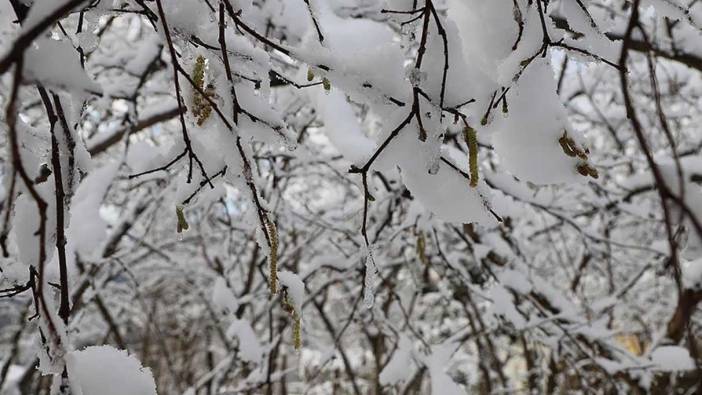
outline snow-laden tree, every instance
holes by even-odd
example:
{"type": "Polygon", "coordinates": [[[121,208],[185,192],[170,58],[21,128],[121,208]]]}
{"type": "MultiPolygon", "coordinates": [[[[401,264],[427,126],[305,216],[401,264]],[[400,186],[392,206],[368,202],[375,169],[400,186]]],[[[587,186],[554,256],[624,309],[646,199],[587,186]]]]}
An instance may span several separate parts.
{"type": "Polygon", "coordinates": [[[0,254],[0,394],[265,394],[660,393],[691,393],[701,390],[700,317],[695,316],[702,289],[702,1],[691,0],[0,0],[0,254]]]}

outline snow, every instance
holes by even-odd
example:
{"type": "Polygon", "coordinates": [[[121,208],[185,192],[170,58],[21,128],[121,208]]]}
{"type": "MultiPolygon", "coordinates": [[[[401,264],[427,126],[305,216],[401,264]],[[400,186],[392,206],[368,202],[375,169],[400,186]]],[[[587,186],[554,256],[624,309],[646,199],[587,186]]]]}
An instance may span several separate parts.
{"type": "Polygon", "coordinates": [[[142,367],[141,363],[133,356],[128,354],[126,350],[119,350],[109,346],[91,346],[79,351],[70,352],[66,357],[66,364],[72,391],[77,395],[157,395],[156,386],[150,369],[142,367]]]}
{"type": "Polygon", "coordinates": [[[78,253],[85,259],[94,259],[102,250],[95,247],[101,245],[107,234],[107,224],[101,212],[101,208],[104,197],[113,181],[119,167],[119,162],[112,162],[92,171],[80,184],[71,203],[72,206],[70,224],[66,234],[74,251],[78,253]]]}
{"type": "Polygon", "coordinates": [[[656,15],[660,18],[669,18],[674,21],[675,20],[687,21],[686,13],[688,5],[683,3],[681,0],[646,0],[642,1],[642,7],[651,6],[655,11],[656,15]]]}
{"type": "Polygon", "coordinates": [[[243,360],[258,364],[261,363],[263,356],[263,349],[259,342],[253,329],[248,321],[244,320],[234,319],[227,330],[227,337],[236,337],[239,342],[239,349],[240,355],[243,360]]]}
{"type": "MultiPolygon", "coordinates": [[[[612,62],[616,62],[618,58],[620,49],[618,43],[612,41],[597,27],[593,27],[590,20],[584,12],[575,1],[565,1],[560,3],[560,9],[564,16],[568,21],[569,27],[575,31],[584,35],[578,39],[571,39],[567,38],[565,42],[575,48],[581,48],[612,62]]],[[[588,61],[593,61],[594,59],[586,57],[581,58],[588,61]]],[[[575,53],[571,52],[571,56],[575,53]]]]}
{"type": "Polygon", "coordinates": [[[677,371],[694,369],[696,365],[686,348],[678,346],[661,346],[652,351],[650,358],[651,357],[652,362],[661,370],[668,371],[677,371]]]}
{"type": "Polygon", "coordinates": [[[321,1],[316,4],[316,12],[325,35],[324,46],[320,45],[314,29],[309,29],[306,37],[296,52],[311,65],[325,64],[333,66],[333,71],[325,74],[335,88],[339,87],[348,94],[361,93],[363,84],[368,83],[384,94],[398,98],[402,100],[409,95],[404,79],[403,65],[404,55],[390,28],[384,24],[366,19],[340,18],[330,8],[328,2],[321,1]]]}
{"type": "Polygon", "coordinates": [[[310,94],[321,119],[325,123],[324,131],[334,147],[351,162],[357,165],[363,165],[363,161],[367,160],[375,149],[376,145],[374,141],[364,135],[354,112],[343,93],[338,90],[333,90],[329,93],[324,93],[323,88],[317,88],[313,94],[310,94]]]}
{"type": "Polygon", "coordinates": [[[364,260],[365,270],[363,282],[364,288],[363,301],[365,308],[369,309],[373,308],[375,301],[375,292],[376,270],[377,270],[372,253],[372,250],[369,249],[367,255],[364,260]]]}
{"type": "Polygon", "coordinates": [[[16,386],[18,382],[22,377],[26,370],[26,368],[20,365],[10,364],[8,367],[4,385],[0,387],[0,394],[6,395],[12,395],[20,393],[16,386]]]}
{"type": "MultiPolygon", "coordinates": [[[[166,350],[177,375],[162,369],[164,360],[155,359],[161,392],[265,392],[268,378],[291,393],[327,393],[351,390],[345,368],[370,383],[377,377],[385,392],[403,391],[416,376],[422,393],[462,394],[490,384],[494,391],[522,391],[527,385],[522,340],[537,360],[568,367],[554,377],[560,385],[572,369],[581,369],[582,381],[604,383],[603,391],[627,391],[630,382],[646,387],[659,371],[685,371],[695,365],[684,346],[648,342],[649,328],[667,328],[679,309],[674,277],[664,268],[669,251],[655,181],[628,121],[616,69],[589,56],[554,45],[569,45],[616,62],[622,44],[607,37],[623,35],[631,10],[582,0],[593,21],[576,1],[436,0],[437,14],[408,11],[424,3],[410,0],[310,0],[310,10],[303,0],[230,0],[237,17],[225,16],[227,53],[221,54],[217,4],[193,0],[162,0],[181,69],[190,73],[198,56],[206,58],[205,78],[220,112],[198,126],[188,109],[184,127],[174,118],[128,136],[123,134],[150,117],[175,108],[174,81],[161,18],[154,25],[128,0],[107,1],[84,10],[82,32],[77,34],[78,12],[67,15],[29,46],[18,104],[20,162],[11,149],[0,156],[0,227],[9,229],[7,257],[0,257],[0,295],[26,283],[29,266],[41,271],[47,308],[27,322],[35,308],[30,290],[0,308],[0,325],[21,326],[16,364],[24,364],[39,356],[41,374],[52,375],[55,388],[66,364],[74,394],[156,394],[155,380],[134,356],[105,345],[76,351],[71,347],[118,340],[92,303],[98,294],[128,344],[151,342],[154,336],[187,336],[196,347],[166,350]],[[57,315],[61,289],[57,251],[55,187],[51,178],[30,184],[42,167],[51,168],[48,118],[32,84],[40,83],[61,96],[70,130],[55,125],[64,162],[68,163],[65,131],[75,139],[76,168],[66,207],[68,287],[77,308],[66,326],[57,315]],[[267,262],[273,243],[280,255],[278,278],[287,300],[269,296],[267,262]],[[28,184],[46,201],[44,245],[39,245],[39,214],[28,184]],[[173,210],[183,204],[191,229],[177,238],[173,210]],[[463,131],[474,128],[480,146],[470,165],[463,131]],[[89,158],[84,146],[119,136],[112,148],[89,158]],[[504,383],[482,349],[493,346],[503,364],[504,383]],[[301,312],[312,296],[321,306],[305,311],[306,345],[301,348],[301,312]],[[363,333],[384,342],[378,366],[363,333]],[[585,162],[601,171],[598,179],[581,177],[576,169],[585,162]],[[264,215],[280,229],[276,244],[266,238],[264,215]],[[308,88],[269,83],[275,72],[308,88]],[[570,156],[564,135],[589,155],[570,156]],[[18,162],[26,171],[30,181],[11,176],[18,162]],[[573,351],[579,341],[588,343],[588,359],[573,351]],[[11,180],[16,180],[14,206],[6,206],[11,180]],[[615,382],[605,380],[602,369],[582,369],[594,363],[614,376],[615,382]],[[127,177],[171,163],[166,171],[127,177]],[[89,52],[83,69],[76,45],[89,52]],[[542,54],[545,28],[553,45],[542,54]],[[282,339],[292,325],[294,347],[282,339]],[[209,188],[200,168],[209,175],[219,174],[209,188]],[[479,183],[471,185],[468,174],[477,168],[479,183]],[[227,79],[222,55],[229,61],[233,76],[227,79]],[[79,257],[88,270],[79,275],[75,262],[79,257]],[[313,22],[318,21],[325,39],[320,42],[313,22]],[[107,239],[118,243],[105,255],[107,239]],[[365,180],[350,167],[364,168],[365,180]],[[555,26],[554,21],[567,22],[568,30],[555,26]],[[426,51],[419,67],[419,48],[426,51]]],[[[684,10],[684,0],[644,0],[635,40],[642,41],[644,29],[656,49],[661,101],[681,155],[684,185],[657,116],[644,52],[634,44],[628,70],[635,107],[661,174],[673,194],[684,186],[685,215],[670,198],[670,214],[679,244],[684,292],[702,291],[702,236],[695,231],[690,217],[702,217],[700,110],[701,73],[679,62],[702,54],[702,2],[684,10]],[[664,16],[680,21],[666,27],[664,16]]],[[[7,1],[0,5],[0,51],[67,0],[26,0],[32,11],[22,28],[7,1]]],[[[11,66],[0,78],[0,103],[5,109],[13,79],[11,66]]],[[[191,86],[180,78],[185,108],[194,106],[191,86]]],[[[9,365],[12,384],[28,365],[9,365]]],[[[7,124],[0,121],[0,146],[7,148],[7,124]]],[[[0,351],[13,346],[3,339],[0,351]]]]}
{"type": "MultiPolygon", "coordinates": [[[[438,171],[434,174],[429,174],[427,164],[436,160],[436,154],[427,150],[429,144],[420,142],[417,137],[417,128],[407,128],[394,139],[392,143],[379,158],[378,167],[388,169],[399,165],[403,182],[424,207],[432,212],[441,220],[452,223],[479,223],[488,225],[497,222],[485,206],[489,203],[488,190],[481,184],[476,188],[469,187],[469,180],[443,162],[438,162],[438,171]]],[[[467,172],[467,160],[466,166],[462,169],[467,172]]]]}
{"type": "Polygon", "coordinates": [[[682,274],[683,284],[684,288],[697,291],[702,290],[702,258],[691,261],[686,261],[682,263],[682,274]]]}
{"type": "Polygon", "coordinates": [[[207,14],[200,10],[201,4],[196,0],[164,0],[162,4],[168,21],[169,27],[186,34],[190,34],[199,35],[201,26],[207,25],[207,14]]]}
{"type": "Polygon", "coordinates": [[[512,296],[507,289],[506,289],[501,285],[495,285],[490,290],[488,294],[492,301],[492,305],[491,310],[494,315],[502,318],[513,325],[518,329],[524,328],[526,325],[526,321],[522,315],[516,309],[512,296]]]}
{"type": "MultiPolygon", "coordinates": [[[[27,32],[40,23],[52,13],[66,4],[68,0],[38,0],[33,2],[25,19],[22,26],[22,31],[27,32]]],[[[80,7],[80,4],[76,5],[80,7]]]]}
{"type": "Polygon", "coordinates": [[[28,195],[22,195],[16,199],[15,208],[15,214],[16,218],[22,218],[12,227],[12,233],[16,242],[20,261],[24,262],[27,267],[30,265],[37,265],[39,257],[37,248],[38,238],[35,232],[39,224],[39,218],[34,201],[28,195]]]}
{"type": "Polygon", "coordinates": [[[131,58],[125,66],[125,68],[135,75],[140,75],[145,72],[147,68],[154,58],[158,56],[162,48],[162,45],[156,36],[150,36],[149,38],[142,41],[136,51],[137,55],[131,58]]]}
{"type": "Polygon", "coordinates": [[[461,395],[466,392],[448,375],[446,371],[450,363],[451,356],[457,347],[457,344],[448,342],[432,347],[430,355],[426,357],[425,362],[431,378],[431,395],[461,395]]]}
{"type": "MultiPolygon", "coordinates": [[[[694,175],[702,174],[702,158],[698,155],[690,155],[680,159],[680,164],[683,176],[684,188],[684,193],[683,198],[686,205],[699,221],[702,216],[702,186],[693,180],[694,175]]],[[[668,186],[676,193],[680,190],[681,184],[677,165],[674,160],[669,157],[656,157],[663,178],[668,186]]],[[[695,229],[694,225],[690,219],[686,218],[684,222],[691,230],[688,237],[687,243],[683,244],[685,248],[682,255],[689,260],[695,260],[702,257],[702,236],[695,229]]],[[[655,181],[651,175],[646,175],[641,182],[644,185],[649,185],[655,181]]],[[[675,212],[679,211],[676,207],[675,212]]]]}
{"type": "Polygon", "coordinates": [[[498,276],[501,284],[508,288],[512,289],[517,292],[521,294],[529,294],[532,290],[532,285],[524,274],[516,270],[511,269],[507,269],[499,274],[498,276]]]}
{"type": "Polygon", "coordinates": [[[380,373],[379,380],[382,385],[393,385],[405,382],[413,375],[414,365],[412,357],[413,347],[411,340],[406,336],[402,335],[399,339],[397,348],[391,358],[380,373]]]}
{"type": "Polygon", "coordinates": [[[216,277],[212,291],[212,300],[214,305],[219,311],[231,313],[235,312],[239,306],[239,302],[233,292],[229,287],[225,279],[221,277],[216,277]]]}
{"type": "Polygon", "coordinates": [[[305,285],[301,278],[296,274],[286,270],[278,271],[278,278],[281,285],[286,288],[289,296],[297,314],[301,316],[302,312],[302,308],[304,301],[305,285]]]}
{"type": "Polygon", "coordinates": [[[553,72],[547,60],[539,58],[530,64],[520,78],[515,88],[508,93],[509,112],[505,119],[496,120],[494,126],[495,132],[492,142],[503,166],[514,175],[522,180],[540,184],[550,184],[568,182],[575,182],[583,178],[575,171],[579,159],[566,156],[558,141],[566,130],[572,135],[567,122],[565,111],[557,95],[553,72]],[[533,100],[536,96],[540,100],[533,100]]]}
{"type": "Polygon", "coordinates": [[[496,71],[499,64],[509,53],[517,35],[517,24],[510,18],[506,18],[505,15],[512,15],[512,2],[481,0],[448,0],[448,6],[449,17],[455,21],[461,37],[463,50],[469,63],[477,65],[481,72],[493,79],[497,79],[496,71]]]}
{"type": "Polygon", "coordinates": [[[101,87],[90,79],[80,65],[78,54],[69,41],[54,40],[49,38],[40,38],[25,52],[25,71],[28,78],[48,85],[71,90],[101,92],[101,87]]]}

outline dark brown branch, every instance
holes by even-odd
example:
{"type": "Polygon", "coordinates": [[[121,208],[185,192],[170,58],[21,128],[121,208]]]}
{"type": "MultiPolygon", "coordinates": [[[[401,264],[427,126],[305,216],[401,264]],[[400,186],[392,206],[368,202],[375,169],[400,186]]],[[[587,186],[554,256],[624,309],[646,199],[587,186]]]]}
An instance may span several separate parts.
{"type": "Polygon", "coordinates": [[[70,312],[69,301],[68,278],[66,256],[65,215],[65,207],[66,195],[64,191],[64,184],[59,143],[56,134],[55,126],[56,122],[56,117],[47,96],[42,95],[50,121],[51,147],[51,161],[53,169],[55,192],[56,216],[56,244],[58,255],[59,272],[60,282],[60,299],[59,316],[67,325],[70,312]]]}

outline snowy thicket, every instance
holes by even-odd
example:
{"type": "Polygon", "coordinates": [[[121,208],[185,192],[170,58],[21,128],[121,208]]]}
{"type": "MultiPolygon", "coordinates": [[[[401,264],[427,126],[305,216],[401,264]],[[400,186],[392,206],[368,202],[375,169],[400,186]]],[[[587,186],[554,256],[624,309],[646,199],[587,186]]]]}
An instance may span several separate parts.
{"type": "Polygon", "coordinates": [[[691,0],[0,0],[0,371],[0,394],[265,394],[662,393],[701,391],[700,317],[695,315],[702,289],[702,1],[691,0]]]}

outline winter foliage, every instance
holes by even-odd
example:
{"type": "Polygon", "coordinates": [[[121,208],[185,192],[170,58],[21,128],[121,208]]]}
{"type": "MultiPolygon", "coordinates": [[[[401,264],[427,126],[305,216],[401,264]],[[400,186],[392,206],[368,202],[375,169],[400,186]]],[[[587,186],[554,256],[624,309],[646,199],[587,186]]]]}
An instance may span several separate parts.
{"type": "Polygon", "coordinates": [[[702,1],[693,0],[0,0],[0,361],[0,394],[289,394],[694,393],[702,390],[701,324],[697,310],[702,291],[702,1]]]}

